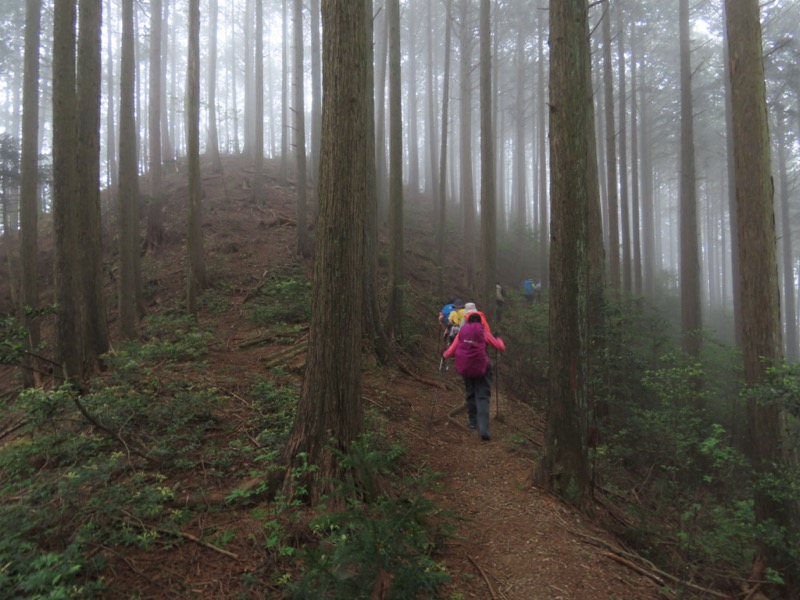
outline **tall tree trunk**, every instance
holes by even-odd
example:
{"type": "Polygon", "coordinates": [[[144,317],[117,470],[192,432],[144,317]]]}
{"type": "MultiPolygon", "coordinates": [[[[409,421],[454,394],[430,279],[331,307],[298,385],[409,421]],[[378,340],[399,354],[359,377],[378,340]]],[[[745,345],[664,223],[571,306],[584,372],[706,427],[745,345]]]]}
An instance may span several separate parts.
{"type": "Polygon", "coordinates": [[[218,8],[218,0],[209,0],[208,55],[207,92],[208,96],[207,100],[208,104],[207,123],[208,130],[207,137],[207,152],[211,159],[212,167],[215,172],[222,172],[222,166],[219,148],[219,140],[217,118],[216,95],[217,73],[217,55],[218,51],[217,36],[218,8]]]}
{"type": "Polygon", "coordinates": [[[633,289],[636,296],[641,297],[643,293],[642,272],[642,263],[640,219],[639,144],[639,133],[637,95],[638,91],[637,70],[637,44],[636,19],[632,17],[631,22],[631,133],[631,213],[632,220],[631,225],[633,251],[633,289]]]}
{"type": "MultiPolygon", "coordinates": [[[[23,95],[22,141],[20,166],[21,172],[20,203],[20,251],[22,275],[21,280],[21,321],[27,329],[25,348],[29,353],[38,348],[41,339],[39,322],[27,312],[29,308],[34,310],[39,307],[38,268],[38,153],[39,105],[39,77],[40,69],[39,46],[41,30],[41,0],[26,0],[23,95]]],[[[33,386],[36,379],[34,375],[35,364],[28,354],[22,369],[23,383],[27,388],[33,386]]]]}
{"type": "Polygon", "coordinates": [[[623,288],[626,294],[630,297],[633,287],[631,244],[628,175],[627,136],[627,92],[625,62],[624,33],[623,11],[621,2],[617,2],[617,25],[619,120],[619,178],[620,202],[622,257],[622,274],[623,288]]]}
{"type": "Polygon", "coordinates": [[[264,164],[264,101],[263,78],[264,71],[263,50],[263,0],[255,0],[255,60],[254,97],[255,107],[253,112],[255,121],[254,125],[253,148],[252,148],[254,163],[253,190],[253,200],[257,203],[261,201],[264,193],[264,178],[263,174],[264,164]]]}
{"type": "Polygon", "coordinates": [[[149,145],[150,149],[149,160],[150,183],[149,190],[149,200],[147,230],[147,243],[149,248],[154,249],[159,247],[163,241],[163,215],[164,205],[161,198],[162,176],[161,108],[161,87],[162,79],[161,72],[162,62],[161,53],[162,33],[161,29],[163,16],[161,0],[152,0],[150,6],[150,34],[149,109],[148,113],[150,130],[149,145]]]}
{"type": "Polygon", "coordinates": [[[139,205],[139,197],[136,125],[134,111],[135,78],[133,9],[133,0],[122,0],[122,35],[120,85],[120,100],[119,117],[120,121],[119,176],[120,181],[119,196],[119,223],[120,231],[119,240],[120,268],[118,297],[120,329],[123,336],[132,339],[136,337],[139,309],[137,301],[140,295],[138,285],[139,251],[138,243],[139,205]]]}
{"type": "MultiPolygon", "coordinates": [[[[743,330],[743,350],[745,382],[752,385],[765,381],[769,368],[782,359],[779,297],[773,205],[773,190],[759,7],[757,0],[725,0],[729,43],[736,191],[741,278],[741,299],[743,330]]],[[[761,484],[754,486],[754,510],[757,525],[774,533],[768,537],[758,536],[753,576],[761,578],[766,568],[780,570],[791,563],[786,551],[793,544],[788,536],[796,535],[797,503],[784,496],[776,496],[765,482],[780,480],[789,472],[785,417],[778,403],[762,401],[753,394],[747,402],[751,460],[761,484]]],[[[789,589],[786,597],[795,597],[797,589],[789,589]]]]}
{"type": "Polygon", "coordinates": [[[684,349],[690,356],[699,357],[701,342],[700,268],[698,234],[693,115],[692,82],[689,29],[690,25],[688,0],[679,0],[679,11],[681,119],[680,132],[680,273],[682,344],[684,349]]]}
{"type": "Polygon", "coordinates": [[[405,13],[408,19],[408,38],[407,61],[408,68],[407,83],[407,121],[408,141],[407,148],[408,170],[408,189],[416,196],[419,191],[419,140],[417,128],[418,121],[417,98],[417,59],[416,41],[417,27],[415,11],[408,9],[405,13]]]}
{"type": "Polygon", "coordinates": [[[525,105],[525,99],[526,77],[527,65],[525,47],[525,28],[522,22],[518,24],[517,35],[516,74],[517,79],[516,86],[515,128],[514,141],[515,146],[513,167],[513,204],[519,243],[526,238],[527,226],[526,169],[526,151],[525,128],[527,123],[525,105]]]}
{"type": "Polygon", "coordinates": [[[480,104],[481,150],[481,233],[483,265],[482,298],[485,313],[492,321],[496,320],[497,247],[496,198],[495,165],[494,160],[495,148],[492,121],[491,56],[490,0],[481,0],[480,5],[480,104]]]}
{"type": "Polygon", "coordinates": [[[99,186],[100,148],[101,52],[101,28],[102,18],[101,3],[96,0],[79,0],[79,22],[77,100],[80,109],[77,114],[77,146],[80,159],[77,164],[79,202],[82,248],[81,268],[83,276],[82,292],[86,320],[85,325],[84,367],[89,370],[109,348],[109,336],[107,322],[105,293],[103,283],[103,258],[102,227],[99,186]]]}
{"type": "MultiPolygon", "coordinates": [[[[741,287],[739,257],[738,223],[736,193],[736,173],[734,155],[734,140],[732,116],[732,101],[729,38],[727,31],[727,18],[723,18],[723,63],[725,70],[724,84],[725,94],[726,153],[729,223],[731,244],[730,248],[732,301],[734,321],[734,339],[736,347],[741,349],[743,345],[742,337],[743,333],[741,298],[741,287]]],[[[723,10],[727,12],[727,1],[723,6],[723,10]]]]}
{"type": "MultiPolygon", "coordinates": [[[[310,0],[309,6],[311,30],[311,98],[312,102],[311,111],[311,162],[310,183],[315,186],[319,179],[319,168],[321,140],[321,106],[322,96],[320,40],[320,0],[310,0]]],[[[372,21],[372,13],[367,17],[372,21]]],[[[370,45],[372,42],[372,37],[370,37],[370,45]]]]}
{"type": "Polygon", "coordinates": [[[459,37],[460,51],[460,133],[459,137],[460,179],[460,195],[463,218],[464,252],[463,266],[465,273],[465,286],[470,290],[475,289],[475,206],[472,155],[472,87],[471,78],[472,64],[471,55],[473,35],[470,21],[469,0],[460,0],[460,33],[459,37]]]}
{"type": "Polygon", "coordinates": [[[378,70],[376,78],[376,139],[376,187],[378,195],[378,217],[380,225],[387,222],[389,209],[389,191],[386,144],[387,140],[386,131],[386,89],[389,29],[389,22],[384,5],[384,10],[380,11],[382,26],[377,41],[377,58],[376,63],[378,70]]]}
{"type": "Polygon", "coordinates": [[[307,193],[306,167],[305,124],[304,91],[303,81],[305,72],[303,62],[303,0],[294,0],[294,18],[293,31],[294,45],[293,84],[294,98],[293,107],[295,127],[296,178],[297,196],[297,252],[300,257],[310,254],[310,243],[308,238],[306,201],[307,193]]]}
{"type": "Polygon", "coordinates": [[[390,106],[390,164],[389,259],[387,320],[385,328],[388,336],[398,340],[402,335],[404,270],[403,254],[404,250],[403,229],[403,179],[401,82],[400,14],[399,0],[387,0],[387,17],[389,21],[389,70],[390,106]]]}
{"type": "Polygon", "coordinates": [[[282,0],[282,74],[281,93],[282,101],[281,105],[282,109],[281,124],[282,124],[281,135],[281,167],[279,177],[281,184],[285,186],[288,180],[288,166],[290,139],[289,114],[289,55],[288,0],[282,0]]]}
{"type": "MultiPolygon", "coordinates": [[[[187,82],[187,111],[186,118],[188,178],[188,247],[187,311],[194,316],[197,312],[197,300],[200,293],[207,286],[202,233],[202,194],[199,159],[199,120],[200,116],[199,97],[199,43],[200,13],[199,0],[189,0],[189,24],[187,82]]],[[[256,1],[260,6],[261,0],[256,1]]]]}
{"type": "Polygon", "coordinates": [[[374,36],[373,21],[373,0],[364,0],[366,48],[367,55],[365,67],[367,72],[365,91],[367,136],[366,140],[365,173],[366,182],[365,197],[365,224],[364,241],[365,247],[364,258],[365,268],[363,281],[364,285],[363,335],[368,341],[372,350],[382,361],[386,361],[388,344],[384,334],[379,302],[378,283],[379,232],[378,217],[378,206],[375,165],[375,122],[374,117],[375,105],[373,40],[374,36]]]}
{"type": "Polygon", "coordinates": [[[791,221],[790,210],[790,197],[791,193],[787,171],[786,147],[789,142],[786,136],[786,114],[779,102],[776,118],[777,127],[776,131],[778,155],[777,167],[779,171],[779,203],[781,211],[781,237],[784,313],[786,336],[786,357],[796,363],[798,359],[798,339],[796,306],[794,284],[794,265],[791,221]]]}
{"type": "Polygon", "coordinates": [[[656,242],[653,177],[652,144],[652,125],[650,117],[650,107],[645,66],[647,61],[643,61],[638,88],[641,93],[641,114],[642,136],[641,166],[642,190],[642,228],[643,250],[643,290],[645,295],[652,299],[655,295],[656,263],[656,242]]]}
{"type": "MultiPolygon", "coordinates": [[[[319,470],[309,476],[315,479],[306,483],[310,501],[315,502],[331,489],[332,479],[340,470],[330,446],[345,453],[364,429],[361,389],[361,317],[363,301],[364,230],[366,139],[368,134],[366,101],[367,57],[364,3],[347,0],[327,0],[323,4],[323,78],[325,82],[323,102],[322,145],[319,190],[319,216],[308,355],[304,380],[294,424],[283,456],[291,469],[300,459],[301,453],[305,453],[308,463],[319,466],[319,470]]],[[[289,488],[293,478],[287,477],[284,481],[289,488]]]]}
{"type": "Polygon", "coordinates": [[[554,0],[550,6],[550,120],[552,231],[550,274],[550,379],[544,452],[534,476],[539,484],[581,508],[589,506],[589,474],[586,445],[587,286],[588,279],[587,237],[589,166],[587,162],[590,124],[587,100],[591,95],[586,76],[590,59],[586,0],[554,0]]]}
{"type": "Polygon", "coordinates": [[[174,148],[170,133],[167,94],[167,69],[169,53],[169,12],[170,0],[162,0],[162,23],[160,27],[161,33],[161,40],[160,57],[161,65],[159,69],[161,79],[159,96],[161,125],[160,126],[160,134],[162,146],[161,151],[161,156],[162,160],[172,160],[175,158],[174,153],[174,148]]]}
{"type": "Polygon", "coordinates": [[[537,42],[538,68],[538,88],[537,92],[538,100],[538,115],[537,136],[539,149],[538,164],[538,208],[539,230],[538,275],[542,286],[549,287],[549,251],[550,243],[548,209],[549,205],[548,190],[547,150],[546,105],[547,101],[546,92],[544,41],[547,30],[548,11],[540,11],[540,29],[537,42]]]}
{"type": "Polygon", "coordinates": [[[435,223],[438,208],[436,197],[438,185],[438,177],[436,160],[437,152],[436,120],[435,107],[438,103],[436,96],[437,89],[434,77],[433,30],[433,21],[431,3],[427,3],[426,51],[427,55],[426,75],[427,79],[427,105],[426,128],[427,166],[425,178],[426,184],[425,192],[432,200],[433,213],[435,223]]]}
{"type": "Polygon", "coordinates": [[[606,173],[608,208],[608,235],[609,283],[612,294],[617,295],[621,287],[620,258],[618,188],[617,169],[616,132],[614,113],[613,78],[611,56],[612,39],[611,34],[611,19],[610,6],[607,5],[603,18],[602,28],[603,34],[604,94],[606,146],[606,173]]]}
{"type": "Polygon", "coordinates": [[[58,0],[54,3],[53,26],[53,81],[52,86],[53,114],[53,220],[55,235],[55,297],[57,309],[56,316],[56,355],[65,379],[83,379],[83,358],[81,354],[85,317],[81,307],[80,246],[79,225],[74,207],[77,200],[76,119],[76,94],[75,90],[76,12],[75,0],[58,0]]]}
{"type": "Polygon", "coordinates": [[[238,119],[239,108],[237,90],[237,75],[238,73],[236,48],[238,44],[236,40],[235,31],[236,20],[234,11],[235,5],[231,2],[231,40],[229,45],[230,57],[230,89],[231,95],[230,104],[231,110],[233,138],[233,150],[234,154],[239,155],[240,151],[239,124],[239,117],[238,119]]]}
{"type": "MultiPolygon", "coordinates": [[[[113,43],[112,28],[108,26],[107,45],[107,96],[106,141],[107,170],[108,176],[107,184],[109,188],[109,197],[117,193],[118,185],[117,146],[115,133],[117,124],[116,122],[114,108],[115,99],[114,90],[115,89],[113,43]]],[[[111,19],[111,0],[107,1],[107,13],[111,19]]],[[[109,204],[113,204],[110,197],[109,204]]]]}
{"type": "Polygon", "coordinates": [[[441,133],[439,160],[438,190],[437,197],[438,208],[437,229],[437,258],[438,276],[437,289],[440,297],[444,295],[444,288],[443,275],[445,267],[445,232],[446,216],[447,160],[449,95],[452,28],[452,0],[447,0],[447,7],[445,29],[444,68],[443,77],[441,133]]]}

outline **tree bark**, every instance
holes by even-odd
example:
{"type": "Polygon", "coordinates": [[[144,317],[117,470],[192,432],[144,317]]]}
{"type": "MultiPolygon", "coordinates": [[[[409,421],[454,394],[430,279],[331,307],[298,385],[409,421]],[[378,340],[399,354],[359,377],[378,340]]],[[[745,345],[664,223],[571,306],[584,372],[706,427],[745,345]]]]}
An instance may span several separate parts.
{"type": "Polygon", "coordinates": [[[483,311],[492,322],[496,321],[497,239],[495,163],[494,164],[495,144],[492,123],[491,53],[490,0],[481,0],[480,7],[480,103],[481,149],[481,234],[483,265],[482,291],[483,311]]]}
{"type": "Polygon", "coordinates": [[[550,270],[550,380],[544,453],[534,475],[540,485],[579,507],[588,507],[589,483],[586,443],[587,277],[588,273],[587,251],[589,124],[587,99],[591,94],[586,76],[590,67],[586,64],[590,59],[586,0],[554,0],[550,6],[550,136],[552,227],[550,270]]]}
{"type": "Polygon", "coordinates": [[[321,165],[319,188],[320,209],[306,372],[293,428],[284,456],[291,472],[284,480],[290,496],[292,483],[291,469],[299,464],[301,453],[306,453],[308,463],[320,467],[315,473],[308,474],[307,491],[310,501],[315,502],[331,489],[331,478],[340,471],[332,448],[346,452],[352,443],[364,430],[361,390],[361,326],[363,298],[364,230],[366,139],[368,134],[366,101],[367,57],[364,3],[347,0],[327,0],[322,7],[323,33],[323,78],[324,82],[321,165]]]}
{"type": "Polygon", "coordinates": [[[461,0],[459,21],[460,25],[459,41],[460,47],[460,122],[459,147],[460,170],[460,196],[463,219],[464,253],[463,264],[465,279],[464,283],[467,289],[471,290],[475,288],[475,200],[472,157],[472,61],[471,57],[473,34],[470,21],[469,0],[461,0]]]}
{"type": "Polygon", "coordinates": [[[103,282],[103,256],[102,229],[99,187],[100,147],[101,53],[101,26],[102,18],[101,3],[96,0],[80,0],[79,22],[77,100],[78,104],[77,143],[80,159],[77,163],[82,249],[81,269],[83,280],[82,290],[86,319],[84,358],[86,369],[90,369],[97,363],[100,356],[106,353],[109,347],[105,292],[103,282]]]}
{"type": "Polygon", "coordinates": [[[298,256],[306,256],[310,254],[311,250],[307,226],[307,199],[305,125],[304,91],[303,38],[303,18],[302,14],[303,0],[294,0],[294,12],[293,35],[294,42],[293,87],[293,106],[295,129],[296,184],[297,190],[297,244],[296,248],[298,256]]]}
{"type": "Polygon", "coordinates": [[[608,240],[607,245],[609,265],[609,283],[612,294],[618,295],[621,287],[619,227],[619,201],[617,169],[616,130],[614,112],[613,79],[611,56],[612,39],[611,34],[611,19],[610,6],[606,5],[602,26],[603,36],[604,98],[606,145],[606,173],[608,212],[608,240]]]}
{"type": "Polygon", "coordinates": [[[697,202],[694,139],[692,87],[689,29],[690,25],[688,0],[679,0],[680,76],[681,116],[680,127],[680,271],[682,344],[685,351],[692,357],[699,357],[701,346],[700,270],[697,213],[697,202]]]}
{"type": "Polygon", "coordinates": [[[263,78],[264,71],[263,50],[263,0],[255,0],[255,50],[254,107],[254,132],[252,148],[254,163],[253,190],[253,202],[258,203],[262,200],[264,183],[263,171],[264,167],[264,101],[263,78]]]}
{"type": "Polygon", "coordinates": [[[447,166],[448,122],[450,78],[451,47],[452,33],[452,0],[447,0],[447,8],[445,29],[444,69],[443,78],[441,134],[440,145],[437,201],[438,207],[437,230],[437,252],[438,278],[437,287],[440,297],[444,295],[444,288],[443,275],[445,267],[445,227],[447,214],[446,210],[447,166]]]}
{"type": "Polygon", "coordinates": [[[217,36],[218,8],[218,0],[209,0],[208,50],[207,97],[208,106],[207,121],[208,132],[207,139],[207,153],[211,159],[212,169],[216,172],[222,172],[222,167],[219,146],[219,136],[218,132],[216,98],[217,70],[217,55],[218,51],[217,36]]]}
{"type": "MultiPolygon", "coordinates": [[[[737,208],[743,332],[744,381],[751,385],[766,381],[769,369],[782,359],[782,348],[773,200],[774,190],[771,173],[771,157],[758,0],[725,0],[728,31],[737,208]]],[[[754,486],[754,510],[757,525],[774,525],[768,529],[780,535],[757,539],[754,575],[760,578],[765,568],[792,569],[786,561],[792,532],[796,533],[797,503],[788,499],[774,496],[763,482],[783,479],[790,470],[784,413],[776,402],[764,402],[752,394],[747,403],[751,461],[762,484],[754,486]]],[[[790,589],[787,597],[795,596],[790,589]]]]}
{"type": "Polygon", "coordinates": [[[390,118],[390,170],[389,252],[388,297],[387,318],[385,327],[387,335],[391,338],[397,339],[402,336],[404,269],[403,253],[404,249],[403,232],[403,180],[401,80],[400,16],[399,0],[387,0],[390,45],[389,56],[390,118]]]}
{"type": "Polygon", "coordinates": [[[150,133],[149,142],[149,173],[150,177],[147,231],[147,244],[149,249],[157,249],[163,242],[163,202],[161,197],[162,177],[161,103],[162,33],[161,29],[163,17],[161,0],[151,0],[150,9],[150,35],[149,108],[148,112],[150,133]]]}
{"type": "Polygon", "coordinates": [[[199,0],[189,0],[189,28],[187,82],[187,113],[186,117],[188,181],[188,258],[187,297],[187,309],[190,314],[197,315],[197,300],[200,293],[207,286],[202,233],[202,194],[199,159],[199,41],[200,15],[199,0]]]}
{"type": "Polygon", "coordinates": [[[139,311],[137,300],[140,295],[138,288],[139,250],[138,246],[139,202],[138,168],[136,127],[134,111],[135,76],[133,18],[133,0],[122,0],[122,36],[120,82],[120,100],[119,117],[120,121],[119,176],[120,183],[119,196],[120,233],[119,238],[120,269],[118,298],[120,327],[122,335],[130,339],[136,338],[139,311]]]}
{"type": "MultiPolygon", "coordinates": [[[[20,251],[22,275],[21,280],[21,321],[26,328],[25,349],[30,352],[37,348],[41,339],[39,321],[28,314],[28,309],[37,309],[39,305],[38,270],[38,164],[39,104],[39,78],[40,68],[39,45],[41,30],[41,0],[26,0],[25,42],[23,86],[23,106],[22,129],[20,207],[20,251]]],[[[27,388],[34,385],[34,362],[26,357],[23,369],[23,383],[27,388]]]]}

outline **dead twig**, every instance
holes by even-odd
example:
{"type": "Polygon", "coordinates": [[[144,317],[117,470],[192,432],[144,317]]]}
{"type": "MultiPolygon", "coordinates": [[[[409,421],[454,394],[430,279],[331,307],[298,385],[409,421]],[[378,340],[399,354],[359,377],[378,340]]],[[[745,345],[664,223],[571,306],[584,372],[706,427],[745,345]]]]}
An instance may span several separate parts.
{"type": "Polygon", "coordinates": [[[468,555],[469,561],[478,569],[488,588],[491,596],[493,600],[497,600],[497,597],[491,584],[485,572],[476,562],[472,557],[468,555]]]}
{"type": "Polygon", "coordinates": [[[174,535],[180,537],[221,554],[239,561],[238,555],[232,552],[219,547],[204,541],[191,534],[180,531],[173,531],[156,528],[155,531],[167,535],[174,535]]]}

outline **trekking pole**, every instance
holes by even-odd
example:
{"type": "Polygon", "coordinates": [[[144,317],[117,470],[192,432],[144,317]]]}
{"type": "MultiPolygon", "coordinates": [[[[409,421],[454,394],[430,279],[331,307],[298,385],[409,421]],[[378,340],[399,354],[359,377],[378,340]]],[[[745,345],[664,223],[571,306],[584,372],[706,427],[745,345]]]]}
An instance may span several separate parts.
{"type": "Polygon", "coordinates": [[[438,400],[439,392],[442,382],[442,378],[443,368],[445,361],[444,357],[440,355],[440,360],[438,372],[439,372],[439,377],[438,384],[435,390],[432,404],[430,413],[428,426],[429,428],[432,426],[434,419],[435,408],[438,400]]]}
{"type": "Polygon", "coordinates": [[[496,408],[496,420],[499,415],[499,380],[500,376],[499,359],[499,351],[495,348],[495,361],[496,369],[495,386],[496,408]]]}

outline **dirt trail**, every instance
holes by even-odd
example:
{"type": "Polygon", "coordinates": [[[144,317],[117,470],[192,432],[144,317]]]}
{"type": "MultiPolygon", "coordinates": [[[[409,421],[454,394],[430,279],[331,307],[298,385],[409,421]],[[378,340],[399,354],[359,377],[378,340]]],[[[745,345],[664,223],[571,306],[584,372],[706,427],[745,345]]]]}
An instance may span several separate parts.
{"type": "MultiPolygon", "coordinates": [[[[395,432],[411,450],[417,460],[444,474],[441,504],[458,512],[463,521],[459,522],[456,536],[445,543],[444,559],[454,578],[449,597],[520,600],[589,599],[642,599],[662,597],[653,582],[608,557],[607,551],[587,542],[587,536],[619,545],[608,533],[598,530],[582,517],[529,483],[529,477],[535,465],[532,439],[541,441],[539,419],[532,410],[504,392],[507,382],[500,381],[500,414],[498,418],[494,387],[491,411],[492,442],[482,442],[476,431],[467,429],[463,407],[462,383],[452,369],[443,377],[448,389],[440,391],[434,407],[435,387],[408,378],[392,382],[397,403],[405,408],[405,415],[393,414],[395,432]]],[[[380,388],[380,382],[371,382],[368,387],[380,388]]]]}

